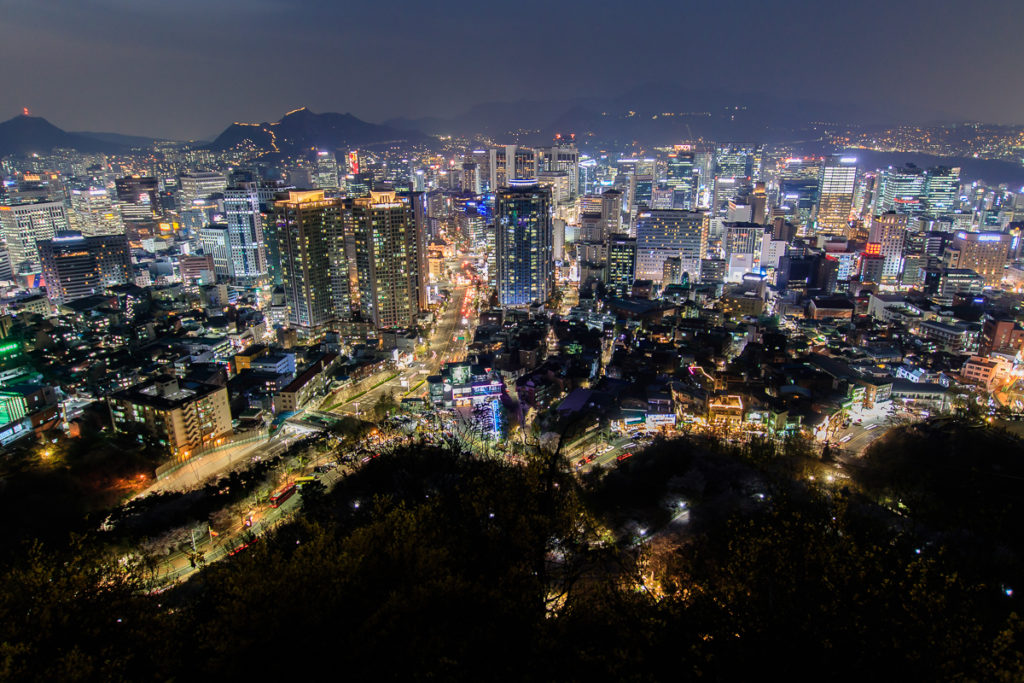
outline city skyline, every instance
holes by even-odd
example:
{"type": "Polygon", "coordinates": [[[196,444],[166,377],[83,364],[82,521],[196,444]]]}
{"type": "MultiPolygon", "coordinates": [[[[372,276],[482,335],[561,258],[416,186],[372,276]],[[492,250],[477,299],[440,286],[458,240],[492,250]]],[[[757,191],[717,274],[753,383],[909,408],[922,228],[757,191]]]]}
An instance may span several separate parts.
{"type": "Polygon", "coordinates": [[[894,121],[976,120],[993,123],[1018,123],[1024,95],[1002,86],[1016,77],[1016,67],[998,49],[1024,19],[1024,6],[990,0],[965,11],[955,2],[860,3],[855,7],[827,7],[796,0],[767,5],[735,1],[711,6],[683,6],[653,2],[633,3],[628,12],[570,1],[549,7],[522,2],[513,13],[459,1],[445,10],[403,2],[388,8],[297,4],[288,0],[160,4],[99,0],[88,3],[23,3],[4,0],[0,5],[6,20],[0,30],[0,55],[13,62],[34,54],[30,67],[13,73],[6,87],[12,115],[24,106],[65,128],[183,139],[207,139],[230,121],[266,122],[299,105],[319,111],[349,112],[375,123],[399,117],[456,116],[478,105],[496,102],[572,102],[600,94],[616,96],[640,85],[722,92],[820,101],[834,107],[894,121]],[[491,46],[493,31],[530,32],[547,48],[511,58],[491,46]],[[603,37],[616,59],[593,50],[593,41],[603,37]],[[373,29],[387,27],[388,41],[380,43],[373,29]]]}

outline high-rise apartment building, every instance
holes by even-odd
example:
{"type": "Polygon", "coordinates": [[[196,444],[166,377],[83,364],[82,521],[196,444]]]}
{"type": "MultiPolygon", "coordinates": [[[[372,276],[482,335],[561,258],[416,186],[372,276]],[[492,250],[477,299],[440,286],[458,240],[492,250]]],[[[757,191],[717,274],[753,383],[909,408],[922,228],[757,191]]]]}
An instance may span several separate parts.
{"type": "Polygon", "coordinates": [[[496,259],[499,303],[504,306],[525,306],[537,301],[544,302],[550,297],[554,287],[552,222],[550,192],[535,183],[527,181],[511,181],[509,187],[497,193],[495,201],[496,259]]]}
{"type": "Polygon", "coordinates": [[[344,202],[340,198],[326,199],[322,190],[309,191],[291,191],[274,203],[275,235],[281,280],[284,287],[288,323],[312,335],[322,331],[336,317],[331,277],[332,268],[331,249],[343,242],[344,226],[344,202]]]}
{"type": "Polygon", "coordinates": [[[41,265],[37,242],[54,238],[57,233],[70,231],[71,225],[63,202],[40,201],[31,203],[0,204],[0,233],[7,245],[12,271],[15,276],[41,272],[41,265]]]}
{"type": "Polygon", "coordinates": [[[851,157],[834,157],[822,164],[818,192],[818,205],[816,213],[816,224],[819,233],[838,235],[846,233],[853,206],[853,199],[857,176],[856,158],[851,157]]]}
{"type": "Polygon", "coordinates": [[[421,192],[408,195],[373,191],[370,196],[353,200],[351,205],[356,279],[355,305],[366,320],[371,320],[379,330],[412,326],[425,303],[427,269],[424,198],[421,192]]]}
{"type": "Polygon", "coordinates": [[[38,247],[47,294],[51,302],[61,304],[94,294],[109,286],[128,283],[131,275],[131,263],[128,241],[124,235],[85,236],[77,232],[58,233],[53,239],[38,242],[38,247]]]}
{"type": "Polygon", "coordinates": [[[639,212],[636,231],[637,247],[636,278],[650,280],[657,283],[662,281],[665,258],[674,257],[680,258],[682,272],[690,274],[691,280],[695,280],[700,270],[701,259],[707,254],[708,228],[704,213],[679,210],[654,210],[639,212]]]}

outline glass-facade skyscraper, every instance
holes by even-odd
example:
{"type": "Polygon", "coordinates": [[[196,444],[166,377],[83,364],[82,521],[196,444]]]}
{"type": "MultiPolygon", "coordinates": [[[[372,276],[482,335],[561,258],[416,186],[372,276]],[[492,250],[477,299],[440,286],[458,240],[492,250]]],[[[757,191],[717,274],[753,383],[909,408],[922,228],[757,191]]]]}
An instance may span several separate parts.
{"type": "Polygon", "coordinates": [[[526,306],[536,301],[545,302],[552,293],[554,284],[553,259],[553,242],[550,192],[534,182],[510,181],[509,187],[498,192],[495,199],[496,257],[498,293],[499,303],[504,306],[526,306]]]}

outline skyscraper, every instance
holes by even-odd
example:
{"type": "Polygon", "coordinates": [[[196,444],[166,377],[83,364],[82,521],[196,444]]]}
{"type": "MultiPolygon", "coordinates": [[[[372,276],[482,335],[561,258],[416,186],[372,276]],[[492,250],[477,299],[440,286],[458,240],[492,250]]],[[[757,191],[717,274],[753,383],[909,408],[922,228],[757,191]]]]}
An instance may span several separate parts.
{"type": "Polygon", "coordinates": [[[816,223],[819,232],[836,235],[845,233],[852,209],[857,175],[856,159],[852,157],[834,157],[822,165],[818,193],[818,205],[816,215],[816,223]]]}
{"type": "Polygon", "coordinates": [[[12,268],[13,275],[36,273],[41,272],[41,264],[37,245],[39,241],[53,239],[56,233],[70,231],[70,222],[63,202],[38,201],[30,203],[0,204],[0,233],[6,242],[12,268]]]}
{"type": "Polygon", "coordinates": [[[356,283],[356,306],[366,320],[371,320],[379,330],[411,326],[421,309],[426,285],[426,242],[423,221],[417,221],[416,202],[422,202],[422,195],[400,196],[392,192],[374,192],[370,196],[354,199],[352,205],[356,283]]]}
{"type": "Polygon", "coordinates": [[[343,231],[343,199],[326,199],[322,190],[311,191],[290,191],[274,204],[275,235],[280,263],[280,274],[284,287],[288,323],[312,335],[323,330],[335,316],[331,282],[331,244],[340,242],[343,231]]]}
{"type": "Polygon", "coordinates": [[[208,255],[213,259],[214,267],[214,272],[218,280],[227,279],[232,276],[232,262],[231,258],[232,246],[228,226],[223,224],[210,224],[199,229],[199,238],[204,254],[208,255]]]}
{"type": "Polygon", "coordinates": [[[802,226],[809,226],[815,208],[818,204],[818,195],[821,179],[821,165],[819,159],[813,158],[793,158],[786,160],[784,166],[779,174],[779,203],[791,209],[794,221],[802,226]]]}
{"type": "Polygon", "coordinates": [[[935,218],[951,213],[957,208],[959,196],[960,182],[960,168],[939,166],[928,169],[925,180],[925,209],[928,216],[935,218]]]}
{"type": "Polygon", "coordinates": [[[579,152],[574,142],[562,140],[560,137],[552,146],[538,149],[540,171],[552,172],[564,172],[568,175],[570,199],[575,199],[579,194],[579,152]]]}
{"type": "Polygon", "coordinates": [[[550,194],[547,189],[529,181],[511,181],[509,187],[497,193],[495,202],[496,256],[499,303],[504,306],[524,306],[536,301],[545,302],[553,292],[553,244],[550,194]]]}
{"type": "Polygon", "coordinates": [[[179,177],[179,207],[183,210],[191,206],[197,201],[204,200],[215,194],[223,193],[227,186],[227,179],[225,175],[216,172],[205,171],[183,174],[179,177]]]}
{"type": "Polygon", "coordinates": [[[898,280],[902,269],[904,248],[907,230],[907,215],[888,212],[881,215],[876,215],[872,221],[866,253],[873,256],[881,256],[884,260],[881,269],[879,282],[883,284],[895,284],[898,280]]]}
{"type": "Polygon", "coordinates": [[[90,187],[86,189],[71,190],[72,221],[84,236],[124,234],[124,226],[119,208],[115,206],[109,193],[105,188],[90,187]]]}
{"type": "Polygon", "coordinates": [[[40,241],[38,246],[48,298],[53,302],[59,304],[92,295],[105,287],[130,282],[131,264],[127,239],[124,235],[83,236],[80,232],[69,232],[57,233],[53,239],[40,241]]]}
{"type": "Polygon", "coordinates": [[[619,233],[622,228],[622,212],[623,200],[621,191],[613,189],[608,189],[603,192],[600,198],[600,207],[602,239],[613,233],[619,233]]]}
{"type": "Polygon", "coordinates": [[[698,179],[693,152],[687,151],[676,151],[669,154],[666,167],[665,185],[673,190],[673,208],[688,210],[696,209],[696,194],[698,179]]]}
{"type": "Polygon", "coordinates": [[[900,167],[890,167],[882,171],[878,178],[876,196],[875,213],[880,214],[892,211],[900,214],[919,215],[925,211],[925,187],[926,177],[923,170],[911,164],[900,167]]]}
{"type": "Polygon", "coordinates": [[[500,147],[491,148],[489,153],[490,181],[490,190],[495,191],[509,186],[512,180],[536,180],[538,169],[536,150],[515,145],[505,145],[500,147]]]}
{"type": "Polygon", "coordinates": [[[334,152],[323,150],[317,152],[316,162],[315,181],[316,185],[319,189],[330,190],[337,190],[339,187],[339,169],[334,152]]]}
{"type": "Polygon", "coordinates": [[[622,234],[613,234],[608,237],[607,244],[608,253],[605,280],[608,290],[618,297],[625,297],[629,295],[635,276],[635,266],[637,250],[637,240],[622,234]]]}
{"type": "Polygon", "coordinates": [[[704,213],[679,210],[641,211],[638,215],[636,235],[637,243],[636,278],[651,280],[658,283],[662,282],[664,262],[667,257],[679,257],[681,270],[695,280],[700,270],[700,263],[707,249],[708,230],[704,213]]]}
{"type": "Polygon", "coordinates": [[[260,186],[256,183],[243,183],[236,187],[226,189],[224,195],[224,207],[230,242],[230,277],[237,282],[247,284],[267,276],[267,259],[264,238],[264,220],[263,207],[272,201],[273,188],[260,186]]]}

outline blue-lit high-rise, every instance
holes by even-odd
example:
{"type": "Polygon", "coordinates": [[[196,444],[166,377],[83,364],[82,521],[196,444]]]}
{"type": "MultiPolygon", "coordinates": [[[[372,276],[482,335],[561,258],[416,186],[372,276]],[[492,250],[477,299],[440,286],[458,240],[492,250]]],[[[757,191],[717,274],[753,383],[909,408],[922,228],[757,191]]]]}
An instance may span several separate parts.
{"type": "Polygon", "coordinates": [[[267,276],[267,263],[264,239],[264,217],[260,205],[270,202],[274,188],[261,188],[255,183],[244,183],[238,187],[225,189],[224,198],[224,205],[229,241],[229,276],[236,282],[251,282],[267,276]]]}
{"type": "Polygon", "coordinates": [[[553,289],[553,242],[550,191],[533,182],[511,181],[508,188],[498,192],[495,199],[496,255],[498,294],[500,304],[504,306],[522,306],[547,300],[553,289]]]}

